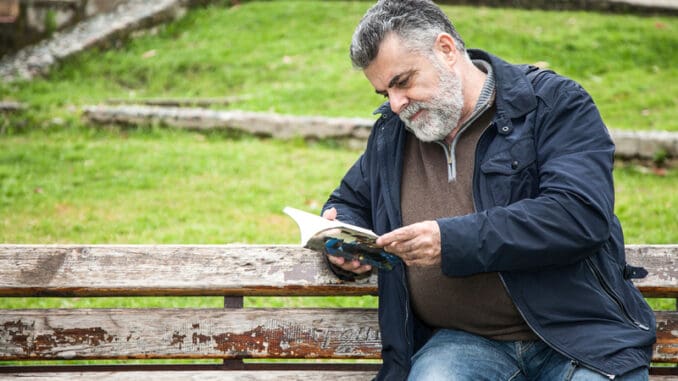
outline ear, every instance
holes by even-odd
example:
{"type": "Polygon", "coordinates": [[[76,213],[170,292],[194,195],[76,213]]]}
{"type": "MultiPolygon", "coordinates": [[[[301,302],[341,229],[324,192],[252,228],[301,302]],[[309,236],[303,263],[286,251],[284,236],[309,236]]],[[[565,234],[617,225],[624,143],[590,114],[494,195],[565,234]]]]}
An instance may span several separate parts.
{"type": "Polygon", "coordinates": [[[434,50],[438,52],[450,66],[454,65],[458,59],[459,55],[459,52],[456,47],[456,44],[452,36],[447,33],[440,33],[437,37],[434,44],[434,50]]]}

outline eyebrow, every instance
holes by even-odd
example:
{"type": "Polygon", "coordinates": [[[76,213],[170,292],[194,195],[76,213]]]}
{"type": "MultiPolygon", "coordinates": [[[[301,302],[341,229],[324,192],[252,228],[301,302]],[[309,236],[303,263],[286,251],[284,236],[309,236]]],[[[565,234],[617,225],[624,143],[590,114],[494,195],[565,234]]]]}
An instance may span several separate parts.
{"type": "MultiPolygon", "coordinates": [[[[391,88],[395,86],[399,83],[410,78],[411,76],[415,74],[417,70],[413,69],[411,69],[404,72],[398,74],[393,77],[392,78],[389,82],[387,88],[391,88]]],[[[386,96],[387,94],[386,90],[376,90],[375,88],[375,92],[380,95],[386,96]]]]}

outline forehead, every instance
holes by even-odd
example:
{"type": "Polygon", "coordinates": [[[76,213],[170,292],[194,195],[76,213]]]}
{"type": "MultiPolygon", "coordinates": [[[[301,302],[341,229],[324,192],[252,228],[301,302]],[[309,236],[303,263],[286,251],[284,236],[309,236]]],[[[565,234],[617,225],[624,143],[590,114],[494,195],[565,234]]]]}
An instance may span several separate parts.
{"type": "Polygon", "coordinates": [[[364,73],[367,78],[377,90],[383,90],[387,88],[390,81],[394,76],[410,70],[418,70],[425,64],[425,59],[421,54],[413,52],[407,48],[397,36],[391,34],[384,39],[380,45],[377,57],[364,69],[364,73]]]}

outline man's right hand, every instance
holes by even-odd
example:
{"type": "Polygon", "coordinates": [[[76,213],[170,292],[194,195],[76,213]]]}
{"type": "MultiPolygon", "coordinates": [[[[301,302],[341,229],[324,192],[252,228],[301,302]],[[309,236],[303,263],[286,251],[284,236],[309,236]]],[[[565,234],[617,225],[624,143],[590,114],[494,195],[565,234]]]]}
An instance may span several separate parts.
{"type": "MultiPolygon", "coordinates": [[[[361,274],[366,273],[372,270],[372,266],[368,264],[363,265],[357,260],[348,260],[342,257],[327,255],[329,262],[343,270],[355,273],[356,274],[361,274]]],[[[325,211],[322,216],[323,217],[329,220],[336,220],[337,212],[335,208],[332,208],[325,211]]]]}

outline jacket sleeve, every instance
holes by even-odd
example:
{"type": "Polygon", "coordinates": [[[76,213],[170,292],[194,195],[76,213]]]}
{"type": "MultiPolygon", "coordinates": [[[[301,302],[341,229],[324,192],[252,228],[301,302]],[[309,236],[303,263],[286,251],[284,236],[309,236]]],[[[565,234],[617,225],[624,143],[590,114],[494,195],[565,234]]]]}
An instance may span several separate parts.
{"type": "MultiPolygon", "coordinates": [[[[374,136],[376,128],[373,128],[365,151],[348,171],[342,179],[339,186],[333,191],[323,207],[322,212],[334,207],[337,211],[337,215],[336,219],[343,222],[373,230],[371,215],[371,186],[368,163],[372,151],[374,136]]],[[[342,280],[357,280],[370,274],[357,275],[351,272],[343,270],[326,260],[326,262],[333,273],[342,280]]]]}
{"type": "Polygon", "coordinates": [[[554,75],[544,81],[552,82],[541,88],[549,88],[548,92],[538,93],[540,101],[535,113],[534,132],[538,188],[535,197],[521,199],[507,205],[494,207],[464,216],[437,220],[441,230],[443,272],[449,276],[463,276],[481,272],[524,270],[533,270],[572,263],[595,253],[608,240],[613,220],[614,195],[612,173],[614,145],[594,103],[588,94],[575,82],[554,75]]]}

